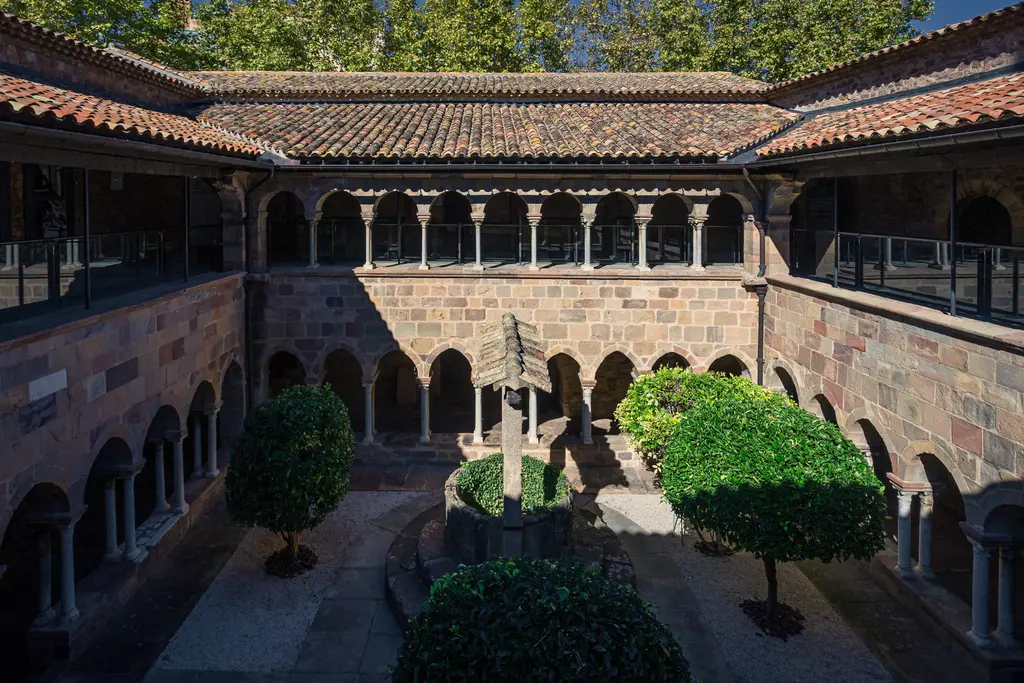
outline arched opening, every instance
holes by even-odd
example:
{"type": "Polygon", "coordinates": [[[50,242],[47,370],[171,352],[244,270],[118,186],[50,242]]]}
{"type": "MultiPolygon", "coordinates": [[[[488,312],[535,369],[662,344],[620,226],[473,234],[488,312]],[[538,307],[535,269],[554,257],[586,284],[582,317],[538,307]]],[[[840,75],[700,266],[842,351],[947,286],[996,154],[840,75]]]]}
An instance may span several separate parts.
{"type": "Polygon", "coordinates": [[[46,519],[68,514],[70,508],[67,496],[58,486],[50,483],[40,483],[35,485],[17,506],[0,542],[0,565],[6,568],[0,578],[0,655],[5,679],[15,683],[33,680],[42,672],[44,662],[32,661],[27,635],[34,622],[46,623],[60,611],[60,542],[53,523],[47,524],[46,519]],[[44,544],[50,555],[49,567],[51,580],[46,588],[51,596],[48,612],[39,612],[41,591],[39,570],[44,544]]]}
{"type": "Polygon", "coordinates": [[[207,470],[205,468],[209,458],[210,432],[209,415],[216,410],[216,397],[214,388],[209,382],[203,381],[197,387],[190,405],[187,426],[188,437],[183,446],[186,472],[197,478],[202,477],[207,470]]]}
{"type": "Polygon", "coordinates": [[[854,427],[851,431],[850,438],[869,460],[877,478],[884,486],[888,512],[886,526],[887,536],[892,539],[896,539],[896,527],[897,501],[896,492],[888,476],[892,471],[892,463],[889,451],[881,435],[871,422],[865,418],[856,422],[854,427]]]}
{"type": "Polygon", "coordinates": [[[528,208],[524,200],[513,192],[503,192],[492,197],[485,206],[481,232],[481,257],[483,261],[510,264],[523,263],[523,246],[529,243],[528,234],[529,226],[527,218],[528,208]]]}
{"type": "Polygon", "coordinates": [[[652,217],[647,229],[647,259],[649,264],[670,263],[692,263],[692,248],[691,239],[692,233],[689,223],[689,208],[681,196],[670,194],[658,198],[652,208],[652,217]]]}
{"type": "Polygon", "coordinates": [[[438,196],[431,206],[428,227],[428,261],[444,263],[460,263],[475,261],[475,229],[472,219],[472,208],[468,199],[460,193],[453,191],[447,191],[438,196]]]}
{"type": "Polygon", "coordinates": [[[735,356],[731,355],[725,355],[712,362],[708,369],[711,372],[716,372],[731,376],[750,378],[749,370],[744,362],[735,356]]]}
{"type": "Polygon", "coordinates": [[[1008,542],[1001,545],[997,551],[992,553],[990,583],[990,614],[995,614],[997,619],[999,600],[998,596],[999,568],[1000,562],[1004,561],[1004,555],[1011,561],[1013,571],[1009,578],[1013,602],[1011,606],[1014,625],[1024,623],[1024,591],[1019,589],[1024,586],[1024,570],[1020,548],[1024,546],[1024,507],[1017,505],[1000,505],[989,512],[984,523],[985,534],[1004,537],[1008,542]]]}
{"type": "Polygon", "coordinates": [[[545,433],[556,435],[563,433],[578,433],[581,425],[583,394],[580,365],[570,356],[561,352],[548,360],[547,365],[552,389],[551,393],[538,391],[538,422],[545,433]]]}
{"type": "Polygon", "coordinates": [[[830,423],[838,425],[836,412],[830,401],[822,393],[814,396],[810,405],[811,412],[821,419],[830,423]]]}
{"type": "Polygon", "coordinates": [[[592,397],[592,419],[597,430],[610,434],[618,434],[618,425],[614,418],[614,411],[625,395],[635,376],[635,365],[622,353],[617,351],[608,355],[598,367],[595,377],[596,382],[592,397]]]}
{"type": "Polygon", "coordinates": [[[415,202],[412,198],[402,192],[392,192],[379,199],[372,228],[373,240],[373,256],[375,261],[400,263],[410,260],[419,260],[421,248],[421,230],[415,202]]]}
{"type": "Polygon", "coordinates": [[[678,368],[685,369],[690,367],[688,361],[680,354],[674,352],[670,352],[661,356],[653,365],[652,371],[657,371],[663,368],[678,368]]]}
{"type": "Polygon", "coordinates": [[[321,210],[321,217],[317,225],[317,259],[320,264],[359,264],[365,261],[365,227],[362,217],[361,207],[357,199],[347,192],[333,192],[323,203],[321,210]]]}
{"type": "Polygon", "coordinates": [[[597,205],[592,236],[593,260],[598,263],[612,264],[617,263],[634,264],[638,262],[636,228],[634,219],[635,209],[633,202],[628,196],[618,192],[613,192],[602,198],[597,205]]]}
{"type": "Polygon", "coordinates": [[[190,273],[224,272],[222,201],[219,196],[207,180],[192,177],[189,181],[189,269],[190,273]]]}
{"type": "Polygon", "coordinates": [[[365,423],[365,392],[362,387],[363,373],[360,363],[352,353],[342,349],[338,349],[329,354],[325,361],[325,381],[346,406],[352,428],[357,431],[363,431],[365,423]]]}
{"type": "Polygon", "coordinates": [[[537,229],[537,263],[550,264],[578,264],[582,261],[581,207],[579,201],[569,193],[559,192],[547,198],[541,206],[541,217],[537,229]]]}
{"type": "Polygon", "coordinates": [[[293,355],[284,351],[279,351],[272,356],[268,365],[268,378],[269,398],[274,398],[285,389],[291,386],[305,384],[306,371],[301,361],[293,355]]]}
{"type": "Polygon", "coordinates": [[[224,444],[230,451],[241,434],[244,423],[245,413],[245,393],[244,378],[241,368],[238,363],[232,362],[225,373],[221,388],[222,405],[218,415],[218,432],[224,444]]]}
{"type": "MultiPolygon", "coordinates": [[[[919,455],[920,462],[933,493],[932,530],[932,568],[941,584],[967,603],[971,604],[971,580],[973,560],[972,548],[966,538],[960,524],[966,520],[964,502],[955,480],[940,459],[929,453],[919,455]]],[[[912,539],[919,539],[919,510],[912,513],[912,539]]],[[[918,558],[918,545],[915,541],[912,545],[912,556],[918,558]]]]}
{"type": "Polygon", "coordinates": [[[743,209],[738,200],[730,195],[722,195],[711,202],[708,208],[708,217],[704,229],[707,248],[705,256],[707,264],[743,264],[743,209]]]}
{"type": "Polygon", "coordinates": [[[420,393],[414,363],[403,352],[395,350],[388,353],[379,362],[374,392],[375,398],[375,427],[377,432],[382,433],[389,432],[418,433],[420,425],[420,393]]]}
{"type": "Polygon", "coordinates": [[[145,463],[135,480],[135,515],[136,525],[141,524],[155,514],[165,516],[170,510],[169,499],[173,500],[174,477],[173,472],[173,445],[168,439],[168,434],[175,434],[181,431],[181,422],[177,412],[173,407],[165,405],[160,407],[150,424],[143,446],[143,458],[145,463]]]}
{"type": "MultiPolygon", "coordinates": [[[[89,473],[83,501],[87,508],[75,528],[74,543],[76,581],[96,570],[109,552],[108,560],[117,562],[126,559],[124,555],[128,549],[124,547],[125,537],[125,488],[128,477],[139,471],[142,462],[136,459],[127,443],[119,438],[111,438],[104,445],[98,454],[89,473]],[[114,537],[107,539],[107,517],[111,512],[114,516],[114,537]]],[[[153,496],[144,501],[136,494],[134,512],[135,527],[145,517],[139,514],[152,512],[153,496]]],[[[141,489],[136,475],[136,493],[141,489]]],[[[158,410],[157,419],[164,419],[158,410]]],[[[153,469],[151,465],[150,481],[153,469]]]]}
{"type": "Polygon", "coordinates": [[[781,393],[785,393],[793,402],[799,404],[799,398],[796,383],[788,371],[783,368],[776,366],[773,373],[774,379],[772,389],[781,393]]]}
{"type": "Polygon", "coordinates": [[[472,382],[472,368],[466,357],[456,349],[447,349],[437,356],[431,365],[430,371],[431,431],[437,433],[465,433],[472,432],[474,428],[475,394],[472,382]]]}
{"type": "Polygon", "coordinates": [[[957,242],[1008,246],[1012,244],[1012,221],[1009,211],[997,200],[985,194],[961,201],[959,205],[957,228],[957,242]]]}
{"type": "Polygon", "coordinates": [[[280,266],[304,264],[308,263],[309,237],[308,223],[305,218],[303,205],[297,196],[290,192],[280,192],[271,199],[267,207],[267,258],[269,266],[280,266]]]}

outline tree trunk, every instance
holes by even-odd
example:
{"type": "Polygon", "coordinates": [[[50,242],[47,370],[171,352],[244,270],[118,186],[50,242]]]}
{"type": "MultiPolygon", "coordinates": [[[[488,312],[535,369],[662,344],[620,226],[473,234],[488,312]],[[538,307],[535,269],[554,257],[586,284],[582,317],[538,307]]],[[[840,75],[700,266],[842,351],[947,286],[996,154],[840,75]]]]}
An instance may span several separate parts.
{"type": "Polygon", "coordinates": [[[295,533],[289,533],[286,537],[289,552],[293,561],[296,560],[299,547],[299,534],[295,533]]]}
{"type": "Polygon", "coordinates": [[[766,576],[768,583],[768,591],[766,603],[766,611],[768,620],[772,622],[776,621],[778,616],[777,587],[776,563],[774,558],[766,557],[763,560],[766,576]]]}

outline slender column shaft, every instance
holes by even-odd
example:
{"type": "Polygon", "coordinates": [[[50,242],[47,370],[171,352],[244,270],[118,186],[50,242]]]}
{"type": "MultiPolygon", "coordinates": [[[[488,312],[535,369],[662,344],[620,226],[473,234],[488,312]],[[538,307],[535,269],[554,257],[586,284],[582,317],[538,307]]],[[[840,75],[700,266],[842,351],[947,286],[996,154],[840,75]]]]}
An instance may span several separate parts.
{"type": "Polygon", "coordinates": [[[584,220],[582,223],[582,227],[584,234],[584,258],[582,268],[588,270],[593,268],[591,261],[592,221],[588,220],[584,220]]]}
{"type": "Polygon", "coordinates": [[[1001,645],[1011,647],[1016,645],[1014,634],[1014,582],[1015,578],[1014,567],[1014,557],[1016,550],[1013,546],[1001,546],[999,556],[997,631],[996,636],[1001,645]]]}
{"type": "Polygon", "coordinates": [[[183,438],[180,434],[176,434],[172,440],[173,446],[173,468],[175,499],[174,506],[172,511],[176,514],[184,515],[188,508],[185,498],[185,487],[183,445],[183,438]]]}
{"type": "Polygon", "coordinates": [[[482,269],[482,221],[478,220],[474,220],[475,232],[475,267],[478,269],[482,269]]]}
{"type": "Polygon", "coordinates": [[[889,270],[894,268],[892,257],[892,238],[887,236],[884,240],[884,269],[889,270]]]}
{"type": "Polygon", "coordinates": [[[74,522],[60,528],[61,552],[61,594],[62,618],[66,623],[77,620],[79,613],[76,605],[75,590],[74,549],[73,538],[74,522]]]}
{"type": "Polygon", "coordinates": [[[53,617],[52,581],[51,527],[45,527],[38,535],[39,566],[38,571],[39,580],[38,589],[38,613],[34,623],[41,625],[46,623],[53,617]]]}
{"type": "Polygon", "coordinates": [[[206,477],[211,478],[215,478],[219,473],[217,465],[217,457],[218,453],[217,444],[217,411],[211,410],[205,413],[207,420],[207,466],[206,477]]]}
{"type": "Polygon", "coordinates": [[[539,221],[535,220],[530,220],[530,235],[531,255],[530,270],[539,270],[537,257],[538,239],[538,225],[539,221]]]}
{"type": "Polygon", "coordinates": [[[364,443],[372,443],[374,439],[374,382],[363,382],[365,410],[364,411],[364,443]]]}
{"type": "Polygon", "coordinates": [[[164,439],[159,439],[153,445],[155,474],[156,500],[156,508],[158,512],[166,512],[169,508],[167,501],[167,497],[164,462],[164,439]]]}
{"type": "Polygon", "coordinates": [[[979,541],[969,537],[970,542],[973,548],[972,587],[972,628],[966,635],[980,647],[990,647],[992,643],[989,633],[988,619],[989,563],[990,549],[986,547],[979,541]]]}
{"type": "Polygon", "coordinates": [[[428,257],[428,220],[421,220],[421,258],[419,268],[421,270],[429,270],[428,257]]]}
{"type": "Polygon", "coordinates": [[[904,579],[912,576],[911,555],[911,512],[914,493],[905,491],[897,491],[898,505],[897,532],[898,557],[895,572],[904,579]]]}
{"type": "Polygon", "coordinates": [[[528,437],[529,444],[537,444],[539,441],[538,434],[537,411],[537,390],[533,387],[529,387],[528,437]]]}
{"type": "Polygon", "coordinates": [[[318,267],[317,256],[317,229],[318,221],[314,220],[309,220],[309,235],[308,239],[309,243],[308,266],[310,268],[314,268],[318,267]]]}
{"type": "Polygon", "coordinates": [[[581,414],[582,424],[582,440],[584,444],[593,444],[592,434],[591,411],[592,387],[584,387],[583,392],[582,415],[581,414]]]}
{"type": "Polygon", "coordinates": [[[482,428],[482,387],[474,387],[474,424],[473,443],[478,444],[483,443],[482,428]]]}
{"type": "Polygon", "coordinates": [[[372,225],[372,221],[366,221],[365,228],[365,257],[364,268],[369,269],[374,269],[373,256],[372,225]]]}
{"type": "Polygon", "coordinates": [[[692,246],[692,267],[697,270],[703,270],[705,266],[704,247],[704,220],[695,220],[693,223],[692,246]]]}
{"type": "Polygon", "coordinates": [[[646,221],[641,221],[637,223],[638,229],[638,268],[641,270],[648,270],[647,257],[647,231],[648,225],[646,221]]]}
{"type": "Polygon", "coordinates": [[[105,557],[109,560],[115,560],[120,559],[120,555],[117,550],[117,521],[116,498],[116,479],[112,478],[104,484],[104,507],[106,531],[105,544],[105,557]]]}
{"type": "Polygon", "coordinates": [[[421,383],[420,388],[421,393],[420,408],[421,429],[420,430],[420,442],[427,443],[430,439],[430,400],[429,383],[421,383]]]}
{"type": "Polygon", "coordinates": [[[933,492],[923,492],[918,495],[919,503],[919,527],[918,572],[923,578],[930,579],[934,578],[932,567],[932,528],[933,492]]]}
{"type": "Polygon", "coordinates": [[[193,446],[193,477],[199,478],[203,476],[203,455],[202,432],[201,423],[202,417],[201,413],[193,413],[192,417],[191,434],[193,446]]]}
{"type": "Polygon", "coordinates": [[[135,488],[135,482],[136,474],[132,474],[122,479],[124,507],[124,560],[132,561],[138,557],[140,551],[136,544],[135,488]]]}

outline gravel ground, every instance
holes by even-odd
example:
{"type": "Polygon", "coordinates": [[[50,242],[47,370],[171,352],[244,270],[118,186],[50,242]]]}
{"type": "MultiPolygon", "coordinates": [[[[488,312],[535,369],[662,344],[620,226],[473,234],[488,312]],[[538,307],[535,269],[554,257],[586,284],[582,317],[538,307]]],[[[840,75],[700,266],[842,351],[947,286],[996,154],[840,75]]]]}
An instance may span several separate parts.
{"type": "Polygon", "coordinates": [[[344,558],[349,544],[376,518],[418,494],[413,492],[350,492],[336,511],[314,530],[303,536],[302,543],[314,549],[320,557],[318,567],[300,577],[284,580],[268,575],[263,568],[265,558],[282,546],[281,537],[262,530],[251,531],[177,632],[153,668],[161,669],[193,669],[248,672],[285,672],[293,667],[307,631],[327,588],[344,558]]]}
{"type": "MultiPolygon", "coordinates": [[[[767,589],[762,563],[745,552],[722,558],[705,557],[693,549],[694,538],[687,537],[673,557],[680,570],[680,578],[686,581],[696,598],[720,645],[725,658],[737,681],[745,683],[784,683],[825,680],[835,683],[858,683],[892,681],[891,677],[798,568],[790,564],[778,565],[779,599],[803,612],[805,631],[786,642],[763,636],[738,606],[744,599],[765,599],[767,589]]],[[[621,513],[653,535],[673,534],[674,518],[670,508],[658,495],[597,495],[597,503],[621,513]]]]}

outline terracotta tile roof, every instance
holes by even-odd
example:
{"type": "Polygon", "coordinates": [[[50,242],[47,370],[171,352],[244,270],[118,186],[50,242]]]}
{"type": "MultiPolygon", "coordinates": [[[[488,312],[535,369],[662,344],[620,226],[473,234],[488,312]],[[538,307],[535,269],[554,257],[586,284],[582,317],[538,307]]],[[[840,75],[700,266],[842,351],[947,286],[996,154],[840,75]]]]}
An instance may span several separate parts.
{"type": "Polygon", "coordinates": [[[115,73],[121,73],[152,82],[185,95],[194,96],[206,90],[205,86],[197,80],[117,47],[103,48],[81,41],[5,12],[0,12],[0,33],[8,33],[45,48],[53,53],[66,55],[89,63],[96,64],[115,73]]]}
{"type": "Polygon", "coordinates": [[[398,100],[402,99],[462,101],[525,100],[678,100],[683,99],[742,101],[763,101],[762,93],[770,86],[765,83],[723,72],[665,73],[368,73],[346,72],[192,72],[187,75],[208,84],[215,97],[226,100],[323,99],[342,101],[398,100]]]}
{"type": "Polygon", "coordinates": [[[764,104],[606,103],[526,104],[472,103],[363,103],[359,104],[245,104],[212,106],[201,112],[200,119],[251,138],[259,139],[292,157],[399,159],[403,158],[554,158],[721,157],[763,141],[798,118],[795,114],[764,104]]]}
{"type": "Polygon", "coordinates": [[[143,108],[32,81],[0,72],[0,119],[14,120],[104,134],[206,151],[252,156],[260,155],[262,150],[250,142],[234,134],[220,130],[211,125],[182,116],[143,108]]]}
{"type": "Polygon", "coordinates": [[[952,87],[861,106],[822,112],[760,148],[757,152],[761,157],[805,151],[838,144],[872,141],[884,142],[892,138],[947,129],[955,129],[1024,117],[1024,73],[1014,73],[952,87]]]}

